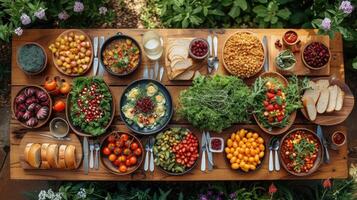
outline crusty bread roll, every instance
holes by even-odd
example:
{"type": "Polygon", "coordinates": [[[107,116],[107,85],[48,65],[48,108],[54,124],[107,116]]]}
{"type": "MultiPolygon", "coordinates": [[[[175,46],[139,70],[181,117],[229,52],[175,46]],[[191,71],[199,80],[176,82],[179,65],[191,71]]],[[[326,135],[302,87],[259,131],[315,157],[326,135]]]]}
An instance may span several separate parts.
{"type": "Polygon", "coordinates": [[[39,168],[41,164],[41,145],[36,143],[37,144],[32,144],[27,152],[25,147],[25,158],[27,158],[27,160],[26,160],[29,164],[31,166],[35,168],[39,168]]]}
{"type": "Polygon", "coordinates": [[[333,112],[335,109],[337,100],[338,92],[338,87],[335,85],[328,87],[329,91],[329,101],[328,106],[326,110],[326,112],[333,112]]]}
{"type": "Polygon", "coordinates": [[[41,168],[48,169],[50,168],[50,166],[48,162],[47,161],[47,149],[50,144],[48,143],[43,143],[41,146],[41,168]]]}
{"type": "Polygon", "coordinates": [[[313,121],[316,119],[317,113],[315,103],[312,97],[311,96],[307,96],[303,101],[304,106],[310,120],[313,121]]]}
{"type": "Polygon", "coordinates": [[[27,144],[26,145],[24,151],[24,159],[27,163],[28,160],[28,157],[31,146],[35,143],[29,143],[27,144]]]}
{"type": "Polygon", "coordinates": [[[67,168],[65,162],[65,150],[66,152],[67,145],[60,145],[59,150],[59,162],[58,160],[59,168],[62,169],[63,169],[67,168]]]}
{"type": "Polygon", "coordinates": [[[65,151],[65,163],[67,167],[67,168],[71,169],[75,169],[77,164],[76,161],[76,149],[74,145],[68,145],[65,151]]]}
{"type": "Polygon", "coordinates": [[[58,168],[58,145],[56,144],[50,144],[47,149],[46,158],[48,159],[46,159],[49,164],[50,164],[51,168],[58,168]]]}
{"type": "Polygon", "coordinates": [[[41,168],[46,169],[50,169],[51,167],[47,161],[41,161],[41,168]]]}
{"type": "Polygon", "coordinates": [[[329,90],[330,89],[326,88],[322,90],[321,89],[321,93],[319,99],[317,103],[317,112],[321,114],[325,112],[327,108],[329,101],[329,90]]]}
{"type": "Polygon", "coordinates": [[[338,111],[340,111],[341,110],[343,106],[344,98],[345,94],[339,86],[338,89],[338,93],[337,97],[335,110],[338,111]]]}

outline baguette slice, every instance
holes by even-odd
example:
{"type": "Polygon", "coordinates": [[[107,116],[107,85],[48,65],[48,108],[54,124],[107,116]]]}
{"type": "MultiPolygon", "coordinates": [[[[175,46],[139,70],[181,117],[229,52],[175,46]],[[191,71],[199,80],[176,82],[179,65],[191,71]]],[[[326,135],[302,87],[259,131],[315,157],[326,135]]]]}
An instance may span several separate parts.
{"type": "Polygon", "coordinates": [[[43,143],[41,146],[41,160],[43,161],[47,161],[47,156],[46,158],[47,150],[47,149],[50,144],[48,143],[43,143]]]}
{"type": "Polygon", "coordinates": [[[65,160],[64,158],[67,168],[71,169],[75,169],[77,164],[76,163],[76,149],[74,145],[68,145],[65,152],[65,160]]]}
{"type": "Polygon", "coordinates": [[[27,159],[26,161],[30,164],[29,165],[35,168],[39,168],[41,164],[41,145],[36,143],[37,144],[32,144],[28,152],[27,159]]]}
{"type": "Polygon", "coordinates": [[[59,163],[58,161],[59,167],[60,169],[64,169],[67,168],[65,162],[65,153],[67,146],[68,145],[60,145],[59,150],[59,163]]]}
{"type": "Polygon", "coordinates": [[[306,97],[303,101],[304,106],[310,120],[313,121],[315,120],[317,115],[317,111],[316,108],[315,103],[312,97],[308,96],[309,97],[306,97]]]}
{"type": "Polygon", "coordinates": [[[50,144],[47,149],[46,158],[47,158],[47,162],[50,164],[51,168],[58,168],[59,164],[58,166],[58,145],[56,144],[50,144]]]}
{"type": "Polygon", "coordinates": [[[320,94],[321,93],[319,89],[309,89],[305,91],[303,96],[303,100],[309,97],[311,97],[313,100],[315,106],[319,98],[320,94]]]}
{"type": "Polygon", "coordinates": [[[183,73],[175,77],[174,80],[191,80],[193,77],[195,73],[195,71],[191,70],[187,70],[189,71],[186,71],[183,73]]]}
{"type": "Polygon", "coordinates": [[[339,111],[341,110],[343,106],[344,98],[345,94],[339,86],[338,88],[338,93],[336,103],[335,111],[339,111]]]}
{"type": "Polygon", "coordinates": [[[28,161],[28,157],[31,146],[35,143],[29,143],[27,144],[26,145],[24,151],[24,159],[27,163],[28,161]]]}
{"type": "Polygon", "coordinates": [[[51,167],[47,161],[42,161],[41,164],[41,168],[46,169],[50,169],[51,167]]]}
{"type": "Polygon", "coordinates": [[[321,93],[319,99],[317,103],[317,112],[320,114],[324,113],[326,111],[329,101],[329,90],[330,89],[326,88],[322,90],[321,89],[321,93]]]}
{"type": "Polygon", "coordinates": [[[330,80],[322,79],[317,81],[316,80],[316,85],[318,89],[322,90],[328,88],[330,84],[329,81],[330,80]]]}
{"type": "Polygon", "coordinates": [[[329,101],[328,106],[326,112],[330,113],[331,112],[335,110],[337,100],[338,92],[338,86],[334,85],[328,87],[329,91],[329,101]]]}

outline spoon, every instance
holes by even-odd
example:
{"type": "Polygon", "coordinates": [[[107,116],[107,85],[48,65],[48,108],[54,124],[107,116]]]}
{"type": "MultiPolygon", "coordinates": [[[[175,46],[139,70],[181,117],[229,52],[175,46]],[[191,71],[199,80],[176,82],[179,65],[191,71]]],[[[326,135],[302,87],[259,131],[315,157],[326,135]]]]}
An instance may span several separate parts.
{"type": "Polygon", "coordinates": [[[272,152],[273,148],[273,147],[270,143],[269,148],[269,170],[271,173],[274,169],[273,158],[273,154],[272,152]]]}
{"type": "Polygon", "coordinates": [[[275,167],[275,171],[279,171],[280,169],[280,165],[279,161],[278,152],[280,144],[279,140],[277,140],[279,139],[275,140],[273,144],[273,148],[275,152],[275,156],[274,154],[275,160],[275,164],[274,162],[275,167]]]}
{"type": "Polygon", "coordinates": [[[213,48],[212,46],[213,44],[211,35],[210,34],[207,38],[207,39],[209,46],[209,54],[207,62],[208,66],[208,73],[211,73],[213,68],[214,68],[215,59],[212,52],[212,48],[213,48]]]}

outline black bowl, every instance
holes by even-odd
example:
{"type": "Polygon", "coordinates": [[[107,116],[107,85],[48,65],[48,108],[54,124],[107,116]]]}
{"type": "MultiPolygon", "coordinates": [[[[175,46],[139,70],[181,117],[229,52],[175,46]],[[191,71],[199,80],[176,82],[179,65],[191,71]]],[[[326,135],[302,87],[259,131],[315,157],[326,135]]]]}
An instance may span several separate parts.
{"type": "Polygon", "coordinates": [[[126,89],[124,91],[121,97],[119,105],[120,111],[120,116],[122,120],[130,130],[138,134],[144,135],[148,135],[153,134],[159,132],[165,128],[170,121],[172,117],[173,113],[173,105],[171,96],[169,92],[166,87],[159,82],[155,80],[149,79],[141,79],[135,81],[128,85],[126,89]],[[159,91],[162,93],[166,100],[166,110],[165,114],[158,124],[152,129],[141,128],[136,125],[137,124],[130,123],[130,120],[126,118],[122,110],[122,108],[125,104],[127,102],[127,98],[126,94],[133,88],[143,84],[146,85],[150,83],[152,83],[157,86],[159,91]]]}
{"type": "Polygon", "coordinates": [[[107,39],[100,50],[100,61],[102,65],[106,70],[106,71],[112,75],[120,77],[128,75],[132,73],[141,65],[142,59],[142,52],[140,46],[137,41],[133,38],[127,35],[124,35],[120,32],[117,33],[117,34],[107,39]],[[130,71],[126,73],[120,73],[122,74],[116,73],[114,72],[105,65],[104,65],[102,57],[104,51],[106,47],[114,41],[117,40],[126,40],[124,39],[128,39],[130,40],[138,47],[140,56],[139,57],[139,61],[135,68],[130,71]]]}

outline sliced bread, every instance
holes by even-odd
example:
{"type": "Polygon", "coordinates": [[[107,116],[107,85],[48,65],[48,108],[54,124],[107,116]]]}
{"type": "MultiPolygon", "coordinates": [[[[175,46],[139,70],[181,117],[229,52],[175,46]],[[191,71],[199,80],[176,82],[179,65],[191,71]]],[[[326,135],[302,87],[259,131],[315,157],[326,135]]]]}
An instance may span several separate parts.
{"type": "Polygon", "coordinates": [[[65,163],[67,167],[67,168],[71,169],[75,169],[77,164],[76,159],[76,149],[74,145],[68,145],[65,151],[65,163]]]}
{"type": "Polygon", "coordinates": [[[189,70],[187,71],[186,71],[175,77],[174,80],[191,80],[193,77],[195,73],[195,71],[193,70],[189,70]]]}
{"type": "Polygon", "coordinates": [[[50,144],[48,143],[43,143],[41,146],[41,167],[45,169],[51,168],[50,167],[50,166],[48,162],[47,161],[47,149],[50,144]]]}
{"type": "Polygon", "coordinates": [[[25,153],[25,157],[27,158],[26,162],[27,161],[29,165],[35,168],[39,168],[41,164],[41,145],[36,143],[37,144],[32,144],[26,156],[26,151],[25,153]]]}
{"type": "Polygon", "coordinates": [[[307,97],[311,97],[313,100],[315,106],[319,98],[320,94],[320,90],[318,89],[308,89],[304,92],[303,99],[303,100],[307,98],[307,97]]]}
{"type": "Polygon", "coordinates": [[[316,85],[318,89],[322,90],[329,87],[330,83],[329,84],[329,80],[323,79],[316,81],[316,85]]]}
{"type": "Polygon", "coordinates": [[[328,88],[329,92],[329,101],[328,106],[326,110],[326,112],[333,112],[335,109],[337,100],[338,92],[338,86],[334,85],[333,86],[329,86],[328,88]]]}
{"type": "Polygon", "coordinates": [[[60,145],[59,150],[59,152],[58,165],[60,169],[64,169],[67,168],[65,162],[65,153],[67,146],[68,145],[60,145]]]}
{"type": "Polygon", "coordinates": [[[317,103],[317,112],[321,114],[325,112],[328,106],[329,100],[329,89],[327,88],[321,90],[320,96],[317,103]]]}
{"type": "Polygon", "coordinates": [[[311,96],[307,96],[303,101],[304,106],[310,120],[313,121],[316,119],[317,113],[317,112],[314,100],[313,99],[311,96]]]}
{"type": "Polygon", "coordinates": [[[51,167],[52,168],[58,168],[58,145],[56,144],[50,144],[47,148],[46,159],[49,164],[51,167]]]}
{"type": "Polygon", "coordinates": [[[343,106],[345,93],[344,92],[340,87],[338,87],[338,91],[337,98],[336,102],[335,111],[339,111],[341,110],[343,106]]]}

